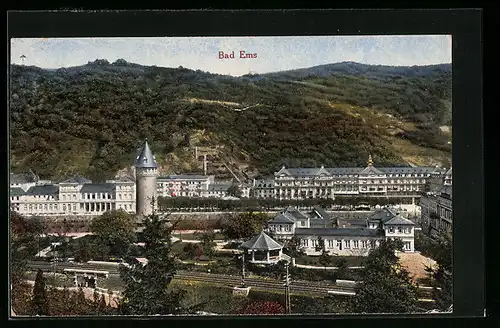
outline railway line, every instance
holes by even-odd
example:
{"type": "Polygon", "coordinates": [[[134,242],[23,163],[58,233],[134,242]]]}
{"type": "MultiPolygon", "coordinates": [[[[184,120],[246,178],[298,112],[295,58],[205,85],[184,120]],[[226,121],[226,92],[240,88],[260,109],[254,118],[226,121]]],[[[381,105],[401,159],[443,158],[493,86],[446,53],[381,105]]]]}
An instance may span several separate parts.
{"type": "MultiPolygon", "coordinates": [[[[309,294],[317,296],[326,296],[330,294],[345,295],[355,295],[355,286],[340,286],[336,284],[329,284],[321,282],[303,281],[296,281],[292,280],[290,287],[291,294],[309,294]]],[[[27,266],[33,269],[41,269],[48,272],[55,272],[64,273],[64,269],[73,269],[94,271],[97,270],[106,271],[111,275],[119,275],[118,265],[107,264],[69,263],[30,262],[27,266]]],[[[204,282],[218,285],[234,287],[241,285],[241,276],[235,276],[209,273],[179,270],[174,278],[178,280],[204,282]]],[[[263,278],[255,278],[245,277],[245,285],[249,287],[277,292],[284,292],[283,282],[277,279],[263,278]]],[[[431,299],[432,288],[420,288],[419,292],[421,299],[431,299]]]]}

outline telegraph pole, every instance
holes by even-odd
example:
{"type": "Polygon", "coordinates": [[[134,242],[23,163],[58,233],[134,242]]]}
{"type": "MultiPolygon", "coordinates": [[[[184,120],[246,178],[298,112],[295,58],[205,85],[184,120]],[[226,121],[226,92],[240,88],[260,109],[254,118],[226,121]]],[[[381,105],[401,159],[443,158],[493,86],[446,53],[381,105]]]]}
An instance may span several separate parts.
{"type": "Polygon", "coordinates": [[[291,313],[291,308],[290,289],[290,285],[291,281],[289,271],[289,266],[288,262],[286,263],[285,264],[285,271],[286,269],[284,286],[285,288],[285,311],[288,315],[289,314],[291,313]]]}

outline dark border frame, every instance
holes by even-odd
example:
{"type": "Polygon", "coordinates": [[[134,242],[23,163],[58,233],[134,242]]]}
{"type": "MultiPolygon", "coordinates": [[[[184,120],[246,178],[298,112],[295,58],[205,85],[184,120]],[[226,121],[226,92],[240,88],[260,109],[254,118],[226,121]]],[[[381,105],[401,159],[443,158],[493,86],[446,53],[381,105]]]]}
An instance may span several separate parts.
{"type": "MultiPolygon", "coordinates": [[[[207,36],[350,35],[404,34],[451,34],[453,38],[453,133],[454,213],[454,249],[453,253],[454,271],[454,311],[452,315],[438,315],[458,317],[483,317],[485,312],[484,266],[484,191],[482,99],[482,11],[478,9],[450,9],[446,10],[399,9],[395,10],[304,10],[214,11],[197,10],[185,11],[124,11],[76,12],[64,11],[40,12],[9,12],[7,16],[8,28],[8,48],[12,37],[50,37],[207,36]]],[[[394,318],[396,315],[368,315],[363,318],[394,318]]],[[[398,315],[398,318],[422,317],[420,315],[398,315]]],[[[332,316],[336,318],[344,317],[361,318],[357,316],[332,316]]],[[[306,319],[310,316],[297,316],[306,319]]]]}

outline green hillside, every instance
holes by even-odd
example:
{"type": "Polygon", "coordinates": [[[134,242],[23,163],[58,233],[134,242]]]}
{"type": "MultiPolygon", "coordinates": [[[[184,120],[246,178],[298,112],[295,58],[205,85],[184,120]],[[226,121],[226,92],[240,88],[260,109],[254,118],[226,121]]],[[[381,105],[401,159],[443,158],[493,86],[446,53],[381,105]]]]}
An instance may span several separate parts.
{"type": "Polygon", "coordinates": [[[44,178],[57,179],[77,173],[96,179],[108,178],[131,165],[135,150],[146,137],[156,154],[163,173],[176,173],[200,170],[200,164],[194,155],[194,147],[209,148],[219,147],[218,156],[237,170],[246,171],[250,176],[272,172],[284,164],[288,166],[341,166],[364,165],[370,152],[376,165],[448,165],[451,158],[451,133],[442,127],[451,125],[451,65],[400,68],[342,63],[295,71],[238,77],[232,77],[180,68],[147,67],[120,60],[114,63],[97,60],[83,66],[50,70],[27,66],[12,65],[10,89],[11,137],[11,166],[13,171],[23,171],[30,168],[44,178]]]}

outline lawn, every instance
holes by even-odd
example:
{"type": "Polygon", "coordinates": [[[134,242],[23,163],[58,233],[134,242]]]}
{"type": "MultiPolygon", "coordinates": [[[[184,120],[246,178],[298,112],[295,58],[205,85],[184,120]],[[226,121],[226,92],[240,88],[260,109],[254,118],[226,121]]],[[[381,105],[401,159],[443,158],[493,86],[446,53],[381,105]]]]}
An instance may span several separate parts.
{"type": "MultiPolygon", "coordinates": [[[[336,263],[341,259],[345,259],[347,262],[347,266],[349,267],[358,266],[362,266],[363,261],[367,257],[353,256],[331,256],[332,260],[331,264],[327,265],[330,266],[336,266],[336,263]]],[[[296,264],[306,265],[321,266],[324,266],[319,263],[319,256],[309,256],[305,255],[295,258],[296,264]]]]}

